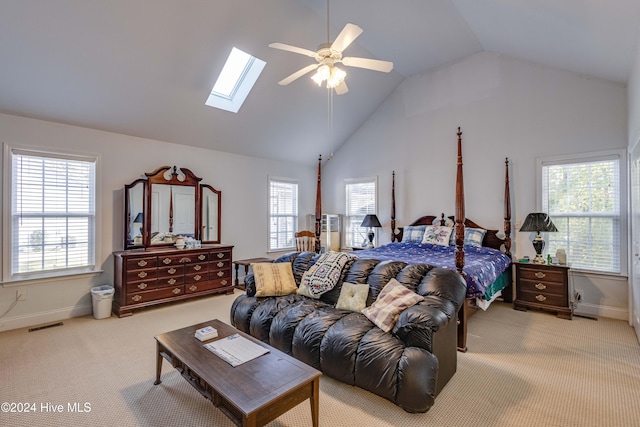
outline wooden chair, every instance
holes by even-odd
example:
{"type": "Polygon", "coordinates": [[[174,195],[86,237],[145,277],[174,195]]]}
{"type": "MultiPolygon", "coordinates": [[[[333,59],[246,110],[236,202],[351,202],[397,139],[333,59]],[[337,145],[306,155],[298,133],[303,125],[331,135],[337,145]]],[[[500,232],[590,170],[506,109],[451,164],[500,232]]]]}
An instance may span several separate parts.
{"type": "Polygon", "coordinates": [[[303,230],[295,233],[296,245],[296,251],[308,251],[313,252],[315,249],[315,233],[311,231],[307,230],[303,230]]]}

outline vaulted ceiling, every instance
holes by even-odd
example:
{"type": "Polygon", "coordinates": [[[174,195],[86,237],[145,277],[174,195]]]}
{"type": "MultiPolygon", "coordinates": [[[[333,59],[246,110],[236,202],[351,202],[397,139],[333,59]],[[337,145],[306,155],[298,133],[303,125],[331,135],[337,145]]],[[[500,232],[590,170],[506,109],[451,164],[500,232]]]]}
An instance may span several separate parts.
{"type": "Polygon", "coordinates": [[[284,87],[276,82],[310,63],[308,57],[269,48],[268,44],[276,41],[313,50],[327,39],[325,0],[94,0],[0,0],[0,112],[58,122],[152,139],[248,155],[312,164],[319,154],[334,152],[373,112],[405,77],[421,73],[481,51],[489,51],[626,84],[640,24],[640,1],[636,0],[481,0],[333,0],[330,4],[331,40],[347,22],[358,24],[365,31],[345,52],[349,55],[394,61],[395,68],[390,74],[346,67],[349,93],[332,97],[333,121],[330,129],[328,117],[329,97],[326,89],[319,88],[306,76],[284,87]],[[267,62],[266,67],[237,115],[204,105],[230,50],[235,46],[267,62]]]}

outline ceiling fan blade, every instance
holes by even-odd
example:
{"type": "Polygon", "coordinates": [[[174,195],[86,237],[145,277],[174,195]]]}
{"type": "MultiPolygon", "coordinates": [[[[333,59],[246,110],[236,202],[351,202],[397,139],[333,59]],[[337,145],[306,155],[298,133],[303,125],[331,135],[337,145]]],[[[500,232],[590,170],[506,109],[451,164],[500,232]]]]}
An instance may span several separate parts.
{"type": "Polygon", "coordinates": [[[348,88],[346,82],[343,80],[336,88],[335,86],[335,91],[337,95],[341,95],[346,93],[348,92],[348,88]]]}
{"type": "Polygon", "coordinates": [[[316,52],[306,49],[298,47],[276,42],[277,43],[272,43],[268,45],[269,47],[278,49],[292,52],[315,58],[316,52]]]}
{"type": "Polygon", "coordinates": [[[393,62],[387,61],[378,60],[366,58],[350,57],[346,57],[341,61],[344,65],[354,67],[369,69],[377,71],[389,73],[393,68],[393,62]]]}
{"type": "Polygon", "coordinates": [[[295,80],[312,71],[316,69],[319,65],[320,64],[312,64],[292,74],[279,82],[277,83],[280,85],[287,85],[295,80]]]}
{"type": "Polygon", "coordinates": [[[347,23],[343,29],[331,45],[331,49],[340,52],[344,51],[363,31],[362,28],[357,25],[351,23],[347,23]]]}

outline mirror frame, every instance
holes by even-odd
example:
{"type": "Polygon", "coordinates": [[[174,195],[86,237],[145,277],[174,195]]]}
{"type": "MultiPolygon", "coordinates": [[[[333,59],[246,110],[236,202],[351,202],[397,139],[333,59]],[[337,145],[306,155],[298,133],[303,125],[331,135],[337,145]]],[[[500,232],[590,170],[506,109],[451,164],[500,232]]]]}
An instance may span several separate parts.
{"type": "Polygon", "coordinates": [[[154,184],[162,184],[194,187],[195,196],[194,205],[194,235],[197,240],[201,240],[203,223],[202,212],[202,199],[203,189],[208,189],[218,196],[217,227],[218,231],[217,240],[202,241],[203,244],[217,244],[221,242],[221,210],[222,201],[221,192],[208,184],[200,184],[201,178],[195,175],[190,169],[173,166],[162,166],[151,172],[145,173],[146,178],[140,178],[125,186],[124,219],[124,249],[136,249],[172,246],[175,243],[160,243],[151,245],[151,220],[152,190],[154,184]],[[135,244],[131,237],[131,215],[136,214],[131,212],[132,204],[130,190],[141,184],[143,185],[142,207],[143,211],[142,240],[141,244],[135,244]]]}

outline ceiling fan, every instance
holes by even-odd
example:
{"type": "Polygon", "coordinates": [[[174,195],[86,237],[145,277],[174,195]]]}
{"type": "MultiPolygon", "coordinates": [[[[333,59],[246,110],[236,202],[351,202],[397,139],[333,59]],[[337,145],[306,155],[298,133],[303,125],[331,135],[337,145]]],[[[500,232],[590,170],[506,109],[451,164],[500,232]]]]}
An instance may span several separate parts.
{"type": "MultiPolygon", "coordinates": [[[[301,69],[280,81],[279,85],[286,85],[311,72],[317,70],[312,78],[320,87],[325,80],[327,88],[334,88],[338,96],[349,91],[344,79],[347,73],[334,65],[340,63],[346,66],[368,69],[388,73],[393,69],[393,62],[366,58],[352,57],[343,57],[343,51],[364,31],[357,25],[348,22],[333,42],[323,43],[314,51],[281,43],[270,43],[269,47],[313,57],[317,62],[301,69]]],[[[329,1],[327,0],[327,37],[329,40],[329,1]]]]}

